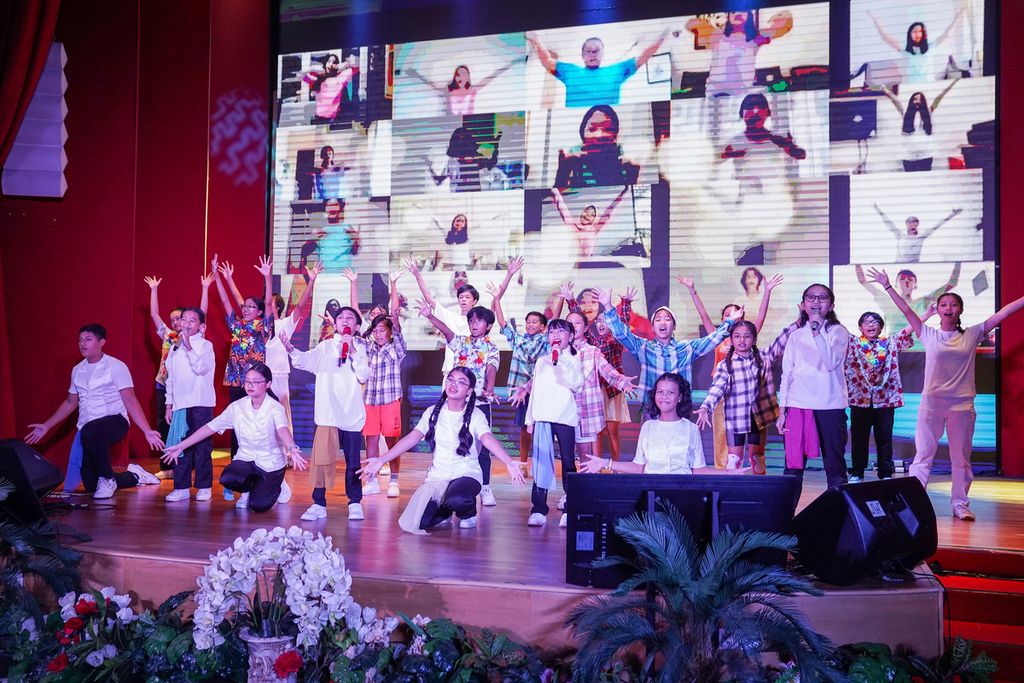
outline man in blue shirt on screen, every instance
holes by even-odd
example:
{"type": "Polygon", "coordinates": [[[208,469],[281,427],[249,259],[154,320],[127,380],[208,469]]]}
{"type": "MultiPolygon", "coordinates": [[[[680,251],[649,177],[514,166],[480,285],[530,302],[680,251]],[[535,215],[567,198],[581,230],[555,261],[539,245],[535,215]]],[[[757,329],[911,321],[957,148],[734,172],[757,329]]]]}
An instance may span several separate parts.
{"type": "Polygon", "coordinates": [[[668,34],[667,29],[637,57],[628,59],[609,66],[600,66],[604,56],[604,44],[600,38],[592,37],[584,41],[581,51],[583,66],[557,60],[554,55],[543,46],[534,34],[527,35],[545,69],[564,84],[566,89],[566,107],[588,107],[597,104],[619,104],[622,84],[650,59],[658,50],[668,34]]]}

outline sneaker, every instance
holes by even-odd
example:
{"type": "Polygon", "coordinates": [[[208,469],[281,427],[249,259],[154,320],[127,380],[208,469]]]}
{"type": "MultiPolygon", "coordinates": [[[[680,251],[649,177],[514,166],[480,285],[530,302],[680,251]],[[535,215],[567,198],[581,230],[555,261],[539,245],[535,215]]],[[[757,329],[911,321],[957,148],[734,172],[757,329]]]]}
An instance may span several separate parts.
{"type": "Polygon", "coordinates": [[[283,504],[289,502],[292,495],[292,491],[285,480],[282,479],[281,490],[277,499],[277,503],[283,504]]]}
{"type": "Polygon", "coordinates": [[[560,528],[566,528],[567,526],[567,513],[563,512],[560,518],[559,525],[560,528]]]}
{"type": "Polygon", "coordinates": [[[165,501],[170,503],[188,500],[190,496],[190,489],[174,489],[165,497],[165,501]]]}
{"type": "Polygon", "coordinates": [[[351,503],[348,507],[349,512],[348,515],[348,519],[353,521],[364,520],[365,518],[363,509],[360,503],[351,503]]]}
{"type": "Polygon", "coordinates": [[[229,501],[233,501],[235,497],[233,492],[228,489],[223,489],[222,493],[224,500],[229,501]]]}
{"type": "Polygon", "coordinates": [[[381,494],[381,490],[378,477],[374,477],[362,485],[362,491],[363,495],[374,495],[381,494]]]}
{"type": "Polygon", "coordinates": [[[482,487],[480,495],[481,504],[485,506],[496,506],[496,500],[489,485],[482,487]]]}
{"type": "Polygon", "coordinates": [[[727,470],[733,470],[738,469],[741,462],[741,456],[734,454],[728,454],[728,457],[726,467],[727,470]]]}
{"type": "Polygon", "coordinates": [[[93,494],[93,499],[107,499],[111,498],[117,489],[117,485],[115,480],[111,478],[98,478],[96,488],[93,494]]]}
{"type": "Polygon", "coordinates": [[[249,492],[244,492],[246,493],[241,493],[235,503],[234,507],[237,509],[244,509],[248,508],[249,496],[249,492]]]}
{"type": "Polygon", "coordinates": [[[959,519],[965,521],[975,521],[976,517],[966,504],[958,504],[953,507],[953,514],[959,519]]]}
{"type": "Polygon", "coordinates": [[[378,473],[381,476],[390,476],[391,472],[390,463],[385,463],[380,469],[378,473]]]}
{"type": "Polygon", "coordinates": [[[212,496],[212,488],[202,488],[197,490],[195,498],[196,501],[209,501],[212,496]]]}
{"type": "Polygon", "coordinates": [[[557,505],[557,509],[560,510],[564,510],[566,506],[567,499],[567,495],[563,495],[560,499],[557,505]]]}
{"type": "Polygon", "coordinates": [[[160,485],[161,481],[157,476],[147,471],[139,465],[135,463],[127,465],[127,471],[136,475],[139,485],[160,485]]]}
{"type": "Polygon", "coordinates": [[[546,524],[546,518],[544,514],[538,513],[532,513],[529,517],[527,522],[528,526],[538,527],[546,524]]]}
{"type": "Polygon", "coordinates": [[[398,498],[400,495],[400,488],[397,482],[391,481],[387,488],[387,498],[398,498]]]}
{"type": "Polygon", "coordinates": [[[477,516],[472,517],[459,520],[459,528],[466,529],[476,528],[477,524],[477,516]]]}
{"type": "Polygon", "coordinates": [[[313,503],[301,516],[300,519],[304,521],[313,521],[327,518],[327,510],[326,506],[313,503]]]}
{"type": "Polygon", "coordinates": [[[854,474],[849,474],[847,479],[848,483],[859,483],[863,480],[862,476],[854,474]]]}
{"type": "Polygon", "coordinates": [[[173,470],[159,470],[154,476],[159,480],[173,480],[173,470]]]}

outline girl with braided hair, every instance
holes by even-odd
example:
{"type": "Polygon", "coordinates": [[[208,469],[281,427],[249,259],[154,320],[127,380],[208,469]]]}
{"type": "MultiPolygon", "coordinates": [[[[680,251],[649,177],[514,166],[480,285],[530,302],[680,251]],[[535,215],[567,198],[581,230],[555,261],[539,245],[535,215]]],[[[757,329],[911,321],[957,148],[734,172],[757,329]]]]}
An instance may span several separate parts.
{"type": "Polygon", "coordinates": [[[745,445],[749,444],[749,458],[754,474],[766,475],[765,456],[766,427],[777,418],[779,411],[771,369],[774,360],[782,354],[790,335],[798,327],[795,323],[786,328],[766,350],[757,350],[757,326],[752,322],[742,319],[734,325],[731,334],[732,344],[725,358],[718,366],[704,402],[696,412],[698,427],[703,428],[711,424],[711,415],[716,405],[724,399],[725,411],[725,423],[728,453],[727,469],[737,469],[743,461],[745,445]]]}
{"type": "Polygon", "coordinates": [[[449,372],[441,396],[432,408],[424,412],[415,428],[382,455],[365,461],[359,473],[364,481],[376,476],[382,466],[412,449],[421,441],[426,441],[433,454],[433,461],[420,488],[414,493],[399,520],[400,527],[405,531],[417,534],[450,522],[453,514],[459,518],[459,527],[465,529],[477,527],[476,497],[481,491],[483,475],[478,458],[478,452],[482,444],[507,467],[514,484],[525,484],[521,463],[512,461],[493,434],[484,415],[478,408],[475,387],[477,380],[475,374],[466,367],[457,366],[449,372]]]}

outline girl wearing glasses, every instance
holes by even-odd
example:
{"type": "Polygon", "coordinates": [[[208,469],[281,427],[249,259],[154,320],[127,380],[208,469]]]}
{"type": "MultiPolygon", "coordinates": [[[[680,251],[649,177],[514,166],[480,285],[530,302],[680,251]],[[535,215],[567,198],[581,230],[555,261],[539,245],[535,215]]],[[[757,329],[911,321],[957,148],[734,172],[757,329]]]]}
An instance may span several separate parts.
{"type": "MultiPolygon", "coordinates": [[[[775,424],[784,436],[786,460],[785,474],[796,476],[802,485],[804,467],[808,457],[822,456],[828,488],[832,488],[846,482],[845,450],[848,437],[846,415],[848,400],[845,372],[845,364],[850,334],[839,322],[834,312],[835,296],[829,287],[816,283],[804,290],[796,329],[791,333],[783,355],[782,377],[777,398],[781,412],[775,424]]],[[[799,489],[794,507],[799,499],[799,489]]]]}
{"type": "Polygon", "coordinates": [[[458,366],[449,371],[441,396],[433,408],[424,412],[416,427],[381,456],[367,459],[359,473],[364,481],[376,477],[382,466],[409,451],[422,441],[426,441],[433,453],[433,461],[420,488],[413,494],[407,507],[399,519],[399,525],[404,531],[423,535],[427,530],[450,524],[453,513],[459,520],[459,527],[465,529],[477,527],[476,497],[482,489],[483,474],[477,455],[482,446],[486,448],[506,466],[514,484],[525,484],[521,469],[523,464],[511,460],[500,443],[493,435],[484,414],[477,409],[476,376],[469,368],[458,366]]]}
{"type": "Polygon", "coordinates": [[[230,429],[236,434],[240,445],[237,455],[221,474],[220,482],[227,489],[242,493],[234,507],[261,512],[271,509],[278,500],[284,480],[287,461],[297,470],[306,469],[306,462],[292,436],[284,407],[274,398],[270,388],[273,378],[271,370],[264,363],[254,363],[245,373],[243,383],[246,396],[230,404],[225,411],[201,427],[192,435],[164,451],[163,460],[175,463],[184,451],[204,441],[208,441],[212,435],[230,429]]]}

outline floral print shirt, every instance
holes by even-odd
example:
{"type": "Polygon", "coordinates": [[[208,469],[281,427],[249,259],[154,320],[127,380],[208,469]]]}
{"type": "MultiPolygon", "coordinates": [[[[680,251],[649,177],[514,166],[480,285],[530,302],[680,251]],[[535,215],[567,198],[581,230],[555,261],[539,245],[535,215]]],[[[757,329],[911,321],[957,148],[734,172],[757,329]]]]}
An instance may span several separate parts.
{"type": "Polygon", "coordinates": [[[874,407],[889,407],[896,408],[903,405],[903,393],[899,368],[899,353],[908,349],[913,345],[912,330],[908,327],[897,334],[890,337],[870,341],[863,336],[851,336],[846,361],[846,379],[850,406],[867,408],[874,407]]]}
{"type": "Polygon", "coordinates": [[[238,387],[242,386],[245,373],[253,362],[265,362],[267,341],[274,335],[273,317],[256,318],[248,322],[237,317],[232,311],[225,317],[231,336],[231,345],[223,382],[225,386],[238,387]]]}
{"type": "Polygon", "coordinates": [[[476,377],[475,394],[480,396],[484,388],[487,366],[494,365],[496,372],[499,365],[499,353],[497,347],[486,335],[476,339],[471,336],[458,335],[453,337],[448,346],[453,352],[456,367],[468,367],[476,377]]]}

